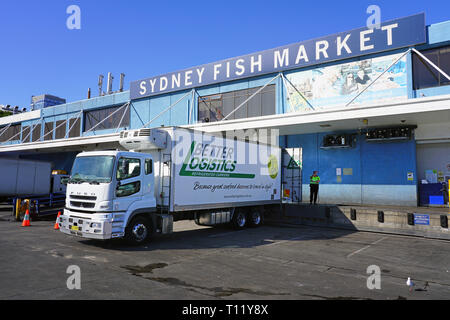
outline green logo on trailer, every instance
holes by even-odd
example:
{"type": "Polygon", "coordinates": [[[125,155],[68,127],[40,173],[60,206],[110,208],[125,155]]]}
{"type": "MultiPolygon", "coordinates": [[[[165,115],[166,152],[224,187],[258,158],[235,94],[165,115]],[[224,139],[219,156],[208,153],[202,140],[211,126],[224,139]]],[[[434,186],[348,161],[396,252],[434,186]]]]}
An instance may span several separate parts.
{"type": "Polygon", "coordinates": [[[272,179],[274,179],[277,177],[279,169],[278,162],[277,158],[273,155],[269,156],[268,167],[269,174],[272,179]]]}
{"type": "MultiPolygon", "coordinates": [[[[255,178],[255,174],[239,173],[235,173],[237,161],[220,158],[213,154],[209,156],[195,154],[196,142],[194,141],[191,145],[189,153],[186,157],[179,174],[181,176],[211,177],[238,178],[242,178],[251,179],[255,178]]],[[[203,146],[199,145],[197,146],[200,148],[203,146]]]]}

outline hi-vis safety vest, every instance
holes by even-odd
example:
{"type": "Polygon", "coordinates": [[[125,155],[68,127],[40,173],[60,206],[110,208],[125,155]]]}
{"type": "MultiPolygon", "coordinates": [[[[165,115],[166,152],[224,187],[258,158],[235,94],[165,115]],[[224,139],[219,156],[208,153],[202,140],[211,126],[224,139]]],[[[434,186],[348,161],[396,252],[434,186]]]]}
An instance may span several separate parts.
{"type": "Polygon", "coordinates": [[[319,184],[320,180],[320,177],[318,176],[311,176],[310,179],[310,184],[319,184]]]}

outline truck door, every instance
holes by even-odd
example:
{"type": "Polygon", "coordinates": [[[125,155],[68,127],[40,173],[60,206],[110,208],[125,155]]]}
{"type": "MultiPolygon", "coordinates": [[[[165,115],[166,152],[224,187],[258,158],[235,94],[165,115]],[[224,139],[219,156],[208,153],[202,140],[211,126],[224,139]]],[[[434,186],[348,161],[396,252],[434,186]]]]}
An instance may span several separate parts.
{"type": "MultiPolygon", "coordinates": [[[[147,156],[144,160],[144,174],[142,180],[143,185],[142,188],[142,196],[146,198],[154,198],[154,185],[153,164],[153,159],[147,156]]],[[[155,205],[156,207],[156,202],[155,205]]]]}
{"type": "Polygon", "coordinates": [[[302,202],[302,148],[286,148],[282,150],[282,188],[283,192],[282,196],[283,202],[298,203],[302,202]]]}
{"type": "Polygon", "coordinates": [[[131,204],[142,199],[143,187],[144,189],[142,178],[144,167],[144,160],[137,157],[119,157],[116,174],[116,185],[114,199],[114,211],[126,211],[131,204]]]}

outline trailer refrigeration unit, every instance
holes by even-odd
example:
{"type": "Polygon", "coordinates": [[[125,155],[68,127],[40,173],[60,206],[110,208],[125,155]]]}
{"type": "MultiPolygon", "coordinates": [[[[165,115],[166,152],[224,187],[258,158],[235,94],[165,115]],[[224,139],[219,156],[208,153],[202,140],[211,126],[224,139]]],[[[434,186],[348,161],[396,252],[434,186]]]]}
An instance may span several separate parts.
{"type": "Polygon", "coordinates": [[[166,234],[173,232],[173,221],[192,219],[198,224],[211,226],[230,222],[237,228],[260,225],[263,221],[264,212],[280,204],[281,179],[280,174],[280,147],[226,138],[201,132],[175,127],[170,128],[144,129],[124,131],[120,133],[120,144],[126,151],[103,151],[81,152],[75,159],[67,188],[66,207],[58,222],[63,233],[94,239],[126,238],[130,242],[136,244],[144,242],[154,233],[166,234]]]}

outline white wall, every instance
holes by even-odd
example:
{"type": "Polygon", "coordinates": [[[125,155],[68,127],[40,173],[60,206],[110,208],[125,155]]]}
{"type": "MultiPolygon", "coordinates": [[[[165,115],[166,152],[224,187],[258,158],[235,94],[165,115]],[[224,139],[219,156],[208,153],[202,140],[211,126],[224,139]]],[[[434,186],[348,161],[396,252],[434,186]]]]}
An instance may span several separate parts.
{"type": "MultiPolygon", "coordinates": [[[[332,204],[366,204],[383,205],[406,206],[417,206],[417,191],[415,185],[372,185],[350,184],[321,184],[319,187],[318,202],[323,204],[327,203],[332,204]]],[[[309,185],[302,185],[302,202],[309,203],[310,192],[309,185]]]]}
{"type": "MultiPolygon", "coordinates": [[[[418,143],[424,142],[428,140],[433,140],[450,139],[450,121],[446,122],[442,122],[430,124],[419,124],[415,132],[415,138],[418,143]]],[[[450,119],[450,111],[448,116],[450,119]]]]}
{"type": "Polygon", "coordinates": [[[417,173],[419,181],[425,178],[425,170],[431,170],[442,171],[444,176],[450,176],[450,168],[446,168],[450,165],[450,141],[446,143],[437,143],[417,144],[417,173]]]}

